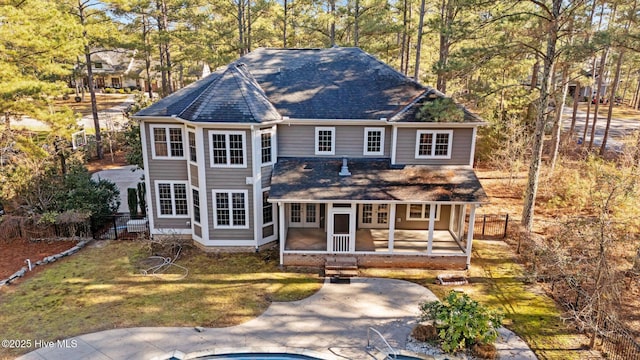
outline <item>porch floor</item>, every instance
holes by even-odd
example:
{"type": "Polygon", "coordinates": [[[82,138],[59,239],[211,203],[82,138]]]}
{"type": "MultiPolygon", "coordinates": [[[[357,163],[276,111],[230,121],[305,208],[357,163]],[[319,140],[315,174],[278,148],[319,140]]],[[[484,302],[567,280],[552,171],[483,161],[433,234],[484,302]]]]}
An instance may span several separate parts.
{"type": "MultiPolygon", "coordinates": [[[[285,250],[290,251],[326,251],[327,247],[327,234],[324,229],[316,228],[289,228],[285,245],[285,250]]],[[[427,250],[427,245],[428,231],[424,230],[400,230],[396,229],[394,239],[394,247],[393,251],[399,253],[421,253],[426,254],[427,250]]],[[[359,229],[356,233],[356,251],[365,252],[389,252],[388,246],[389,240],[389,230],[385,229],[359,229]]],[[[464,255],[464,251],[453,238],[448,230],[435,230],[432,245],[432,254],[455,254],[464,255]]]]}

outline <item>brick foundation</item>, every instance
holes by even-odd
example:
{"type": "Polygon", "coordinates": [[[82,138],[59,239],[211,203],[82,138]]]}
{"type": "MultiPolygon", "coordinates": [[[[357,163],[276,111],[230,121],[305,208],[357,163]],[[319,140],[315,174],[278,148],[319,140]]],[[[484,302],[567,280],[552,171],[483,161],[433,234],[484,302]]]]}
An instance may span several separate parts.
{"type": "MultiPolygon", "coordinates": [[[[440,270],[466,270],[466,256],[425,256],[403,255],[386,255],[364,254],[354,254],[351,253],[343,255],[357,258],[358,267],[369,268],[414,268],[440,270]]],[[[323,267],[327,256],[335,256],[335,254],[284,254],[284,266],[300,266],[323,267]]]]}

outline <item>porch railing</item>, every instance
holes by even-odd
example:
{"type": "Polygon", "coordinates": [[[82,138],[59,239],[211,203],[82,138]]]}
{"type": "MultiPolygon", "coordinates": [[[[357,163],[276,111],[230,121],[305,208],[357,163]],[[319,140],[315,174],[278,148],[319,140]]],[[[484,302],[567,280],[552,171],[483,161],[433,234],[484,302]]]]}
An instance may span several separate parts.
{"type": "Polygon", "coordinates": [[[333,251],[336,252],[349,252],[350,235],[346,234],[334,234],[333,237],[333,251]]]}

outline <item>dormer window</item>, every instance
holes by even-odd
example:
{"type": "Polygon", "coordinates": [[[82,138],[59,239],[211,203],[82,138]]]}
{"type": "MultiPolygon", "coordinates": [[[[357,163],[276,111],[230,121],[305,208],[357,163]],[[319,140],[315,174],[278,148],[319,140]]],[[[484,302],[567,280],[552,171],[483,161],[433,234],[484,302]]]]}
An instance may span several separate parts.
{"type": "Polygon", "coordinates": [[[101,62],[98,62],[94,63],[94,68],[98,69],[102,69],[103,68],[103,64],[101,62]]]}

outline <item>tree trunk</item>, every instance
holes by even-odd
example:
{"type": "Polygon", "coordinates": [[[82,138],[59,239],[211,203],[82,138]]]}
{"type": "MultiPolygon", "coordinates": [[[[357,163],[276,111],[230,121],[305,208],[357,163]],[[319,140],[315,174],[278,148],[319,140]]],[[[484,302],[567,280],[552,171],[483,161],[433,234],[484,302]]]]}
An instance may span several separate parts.
{"type": "Polygon", "coordinates": [[[563,120],[563,113],[569,86],[569,67],[566,63],[563,67],[562,76],[562,92],[560,97],[556,97],[556,110],[552,135],[550,170],[551,174],[554,171],[558,156],[563,120]]]}
{"type": "Polygon", "coordinates": [[[247,5],[246,10],[247,20],[246,39],[245,54],[251,52],[252,46],[252,29],[251,8],[251,0],[247,0],[247,5]]]}
{"type": "Polygon", "coordinates": [[[423,32],[423,28],[425,11],[425,0],[421,0],[419,19],[417,38],[416,47],[416,54],[414,74],[414,80],[419,81],[420,62],[421,58],[421,48],[423,32]]]}
{"type": "Polygon", "coordinates": [[[593,120],[591,126],[591,133],[590,138],[589,145],[588,149],[591,150],[594,142],[596,128],[598,117],[598,113],[600,101],[601,97],[602,98],[600,90],[602,86],[604,74],[604,68],[606,64],[606,60],[608,55],[608,48],[604,48],[602,53],[599,65],[598,74],[598,78],[596,84],[596,91],[594,109],[593,116],[593,120]]]}
{"type": "Polygon", "coordinates": [[[401,39],[401,43],[400,66],[400,72],[406,75],[406,71],[404,67],[405,63],[405,52],[407,33],[407,5],[408,1],[404,0],[403,5],[404,3],[403,10],[403,29],[401,39]]]}
{"type": "Polygon", "coordinates": [[[284,8],[283,27],[283,48],[287,48],[287,29],[288,9],[288,0],[284,0],[284,5],[283,3],[284,8]]]}
{"type": "Polygon", "coordinates": [[[330,46],[332,47],[336,45],[335,38],[335,25],[336,21],[335,20],[336,16],[335,11],[336,7],[335,4],[335,0],[330,0],[330,12],[331,16],[330,33],[330,46]]]}
{"type": "Polygon", "coordinates": [[[575,128],[577,117],[578,108],[580,97],[581,85],[578,81],[574,90],[573,102],[572,117],[572,119],[569,133],[572,138],[575,132],[575,128]]]}
{"type": "MultiPolygon", "coordinates": [[[[609,107],[607,117],[607,121],[600,151],[600,155],[603,156],[606,150],[606,146],[609,134],[613,108],[615,104],[615,96],[618,86],[620,78],[621,70],[623,59],[625,53],[625,49],[623,47],[620,52],[617,60],[615,74],[613,83],[611,87],[611,93],[609,99],[609,107]]],[[[627,22],[626,30],[630,26],[630,22],[627,22]]]]}
{"type": "Polygon", "coordinates": [[[536,89],[538,84],[538,74],[540,65],[540,61],[536,61],[533,66],[532,71],[531,81],[530,90],[532,91],[536,89]]]}
{"type": "Polygon", "coordinates": [[[149,99],[153,99],[153,91],[151,81],[151,75],[150,71],[151,65],[151,48],[149,42],[149,30],[147,21],[148,21],[145,15],[142,16],[143,28],[143,43],[145,47],[145,75],[146,83],[149,99]]]}
{"type": "Polygon", "coordinates": [[[547,115],[546,113],[549,102],[549,92],[556,53],[556,49],[559,27],[560,8],[563,0],[553,0],[552,5],[550,23],[548,27],[546,51],[543,64],[543,75],[540,90],[540,97],[538,105],[533,145],[532,158],[529,170],[524,202],[522,217],[522,225],[527,231],[531,232],[533,228],[535,201],[538,189],[543,146],[544,130],[547,115]]]}
{"type": "Polygon", "coordinates": [[[450,28],[453,17],[454,4],[447,0],[443,0],[441,4],[441,15],[440,13],[441,21],[439,35],[439,49],[438,70],[436,84],[436,88],[443,93],[446,93],[447,87],[447,79],[446,70],[448,63],[448,57],[450,49],[450,28]]]}
{"type": "Polygon", "coordinates": [[[354,36],[353,34],[354,40],[354,46],[357,47],[359,46],[359,18],[360,14],[359,12],[360,8],[360,4],[359,0],[355,0],[354,19],[354,36]]]}
{"type": "Polygon", "coordinates": [[[244,18],[243,9],[243,4],[244,0],[238,0],[237,7],[238,5],[238,12],[237,16],[238,20],[238,36],[239,55],[240,57],[244,55],[244,26],[243,22],[244,18]]]}

